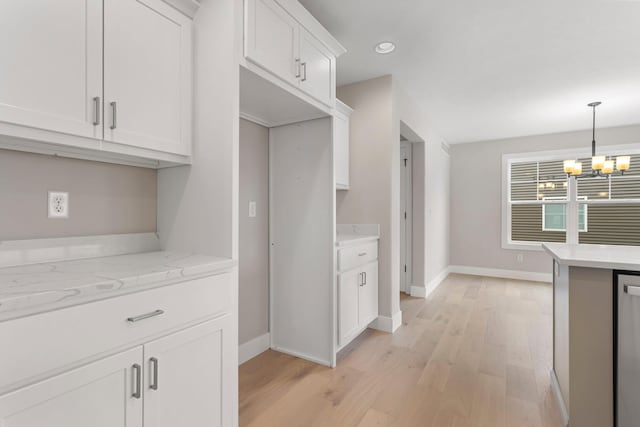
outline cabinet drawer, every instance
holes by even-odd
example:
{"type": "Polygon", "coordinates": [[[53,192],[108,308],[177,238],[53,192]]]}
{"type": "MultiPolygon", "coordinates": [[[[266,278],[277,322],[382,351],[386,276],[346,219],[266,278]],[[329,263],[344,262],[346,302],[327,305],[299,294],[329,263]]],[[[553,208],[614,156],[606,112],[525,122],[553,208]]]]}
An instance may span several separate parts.
{"type": "Polygon", "coordinates": [[[338,267],[339,271],[346,271],[376,260],[378,257],[378,244],[376,240],[365,244],[343,248],[338,250],[338,267]]]}
{"type": "Polygon", "coordinates": [[[40,378],[44,375],[55,374],[69,366],[104,353],[140,344],[147,338],[160,336],[164,333],[218,315],[230,312],[233,301],[232,274],[226,273],[86,304],[0,323],[0,341],[3,345],[0,367],[0,393],[40,378]],[[145,317],[148,313],[157,315],[145,317]]]}

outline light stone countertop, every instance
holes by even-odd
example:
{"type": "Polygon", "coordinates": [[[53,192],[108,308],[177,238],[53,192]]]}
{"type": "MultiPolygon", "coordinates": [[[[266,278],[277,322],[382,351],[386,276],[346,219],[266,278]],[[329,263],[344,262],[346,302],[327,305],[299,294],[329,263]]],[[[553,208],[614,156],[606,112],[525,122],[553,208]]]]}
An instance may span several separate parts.
{"type": "Polygon", "coordinates": [[[375,224],[338,224],[336,227],[336,246],[340,247],[365,243],[371,241],[379,240],[380,231],[379,230],[379,225],[375,224]]]}
{"type": "Polygon", "coordinates": [[[640,247],[634,246],[599,245],[583,244],[577,245],[558,243],[545,243],[541,246],[560,264],[569,266],[624,270],[640,271],[640,247]]]}
{"type": "Polygon", "coordinates": [[[209,256],[176,253],[161,251],[150,252],[65,261],[43,263],[0,268],[0,322],[16,318],[153,288],[229,271],[237,264],[234,260],[209,256]]]}

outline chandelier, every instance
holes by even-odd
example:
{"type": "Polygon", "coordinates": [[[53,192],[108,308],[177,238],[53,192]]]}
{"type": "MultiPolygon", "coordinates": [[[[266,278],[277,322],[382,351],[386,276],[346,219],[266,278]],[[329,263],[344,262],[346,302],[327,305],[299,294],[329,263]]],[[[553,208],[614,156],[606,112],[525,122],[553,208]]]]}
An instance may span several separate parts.
{"type": "Polygon", "coordinates": [[[592,151],[592,156],[591,173],[583,174],[582,162],[575,160],[564,160],[564,171],[568,177],[608,177],[614,174],[614,169],[622,175],[630,168],[630,156],[617,156],[615,161],[610,156],[600,155],[596,155],[595,124],[596,107],[602,104],[600,102],[592,102],[587,105],[593,109],[592,151]]]}

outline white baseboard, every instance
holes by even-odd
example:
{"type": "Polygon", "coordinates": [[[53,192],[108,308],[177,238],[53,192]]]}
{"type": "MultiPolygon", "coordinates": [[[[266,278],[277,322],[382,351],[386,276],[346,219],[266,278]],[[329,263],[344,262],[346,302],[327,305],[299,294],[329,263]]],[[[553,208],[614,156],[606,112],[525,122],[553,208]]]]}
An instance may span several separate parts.
{"type": "Polygon", "coordinates": [[[240,365],[262,353],[270,348],[270,334],[266,333],[251,340],[239,346],[238,356],[239,364],[240,365]]]}
{"type": "Polygon", "coordinates": [[[424,286],[411,286],[411,296],[415,297],[426,298],[447,278],[450,272],[450,266],[441,271],[438,275],[424,286]]]}
{"type": "Polygon", "coordinates": [[[543,273],[512,270],[508,270],[488,268],[469,266],[451,265],[453,266],[449,266],[449,272],[454,273],[483,276],[510,279],[533,281],[551,283],[553,278],[551,273],[543,273]]]}
{"type": "Polygon", "coordinates": [[[550,371],[551,387],[554,395],[559,408],[563,423],[565,427],[569,425],[569,415],[563,398],[557,378],[554,370],[553,369],[550,371]]]}
{"type": "Polygon", "coordinates": [[[399,311],[391,317],[383,316],[378,316],[370,325],[371,328],[385,332],[393,333],[401,326],[402,322],[402,313],[403,312],[399,311]]]}
{"type": "Polygon", "coordinates": [[[313,362],[324,366],[331,367],[330,361],[324,360],[319,358],[295,351],[291,350],[281,347],[273,346],[272,350],[283,353],[313,362]]]}

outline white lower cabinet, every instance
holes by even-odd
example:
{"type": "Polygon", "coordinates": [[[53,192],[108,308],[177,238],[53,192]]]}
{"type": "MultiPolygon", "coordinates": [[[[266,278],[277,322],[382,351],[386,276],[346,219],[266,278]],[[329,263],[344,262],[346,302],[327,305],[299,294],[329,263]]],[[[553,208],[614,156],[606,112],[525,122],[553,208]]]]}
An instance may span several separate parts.
{"type": "MultiPolygon", "coordinates": [[[[98,361],[4,395],[0,397],[0,427],[139,427],[143,425],[143,399],[134,397],[140,390],[140,385],[136,380],[142,373],[141,368],[143,353],[142,346],[98,361]]],[[[46,353],[39,356],[46,357],[46,353]]]]}
{"type": "Polygon", "coordinates": [[[223,378],[224,362],[230,356],[223,351],[231,347],[230,334],[226,332],[232,318],[228,316],[221,319],[210,321],[144,345],[145,363],[144,378],[144,427],[203,426],[212,427],[229,425],[233,415],[224,407],[224,392],[233,389],[223,378]]]}
{"type": "Polygon", "coordinates": [[[338,255],[339,260],[343,260],[342,265],[348,265],[349,270],[339,272],[338,277],[338,348],[342,348],[363,331],[378,316],[378,276],[377,243],[367,243],[367,244],[340,249],[338,255]],[[355,253],[359,258],[351,259],[351,253],[355,253]],[[356,263],[358,259],[362,260],[360,264],[356,263]],[[371,257],[375,257],[372,262],[371,257]],[[348,258],[349,263],[345,262],[348,258]]]}
{"type": "MultiPolygon", "coordinates": [[[[0,427],[116,427],[237,426],[237,318],[233,308],[238,304],[234,293],[229,291],[233,285],[232,274],[222,274],[191,281],[14,320],[0,325],[0,338],[29,336],[29,342],[13,341],[8,357],[2,363],[14,364],[21,359],[28,368],[22,375],[28,383],[0,395],[0,427]],[[73,348],[85,346],[98,352],[91,363],[85,364],[73,348]],[[56,365],[37,363],[38,358],[46,359],[52,354],[56,365]],[[201,310],[194,298],[202,299],[202,306],[209,305],[211,310],[201,310]],[[56,331],[47,330],[46,323],[56,320],[56,331]],[[61,359],[54,355],[68,347],[66,359],[61,359]],[[28,325],[41,323],[40,332],[31,330],[28,325]],[[91,340],[104,343],[103,348],[91,347],[91,340]],[[100,354],[109,353],[109,348],[115,348],[116,354],[100,358],[100,354]],[[117,335],[118,343],[106,336],[100,333],[117,335]],[[39,352],[33,352],[33,341],[39,343],[39,352]],[[84,330],[94,330],[93,336],[83,335],[84,330]],[[72,344],[67,340],[70,336],[76,337],[72,344]],[[116,329],[108,330],[111,323],[116,329]],[[128,350],[118,351],[129,346],[128,350]]],[[[0,371],[0,385],[24,383],[9,374],[11,366],[5,366],[0,371]]]]}

